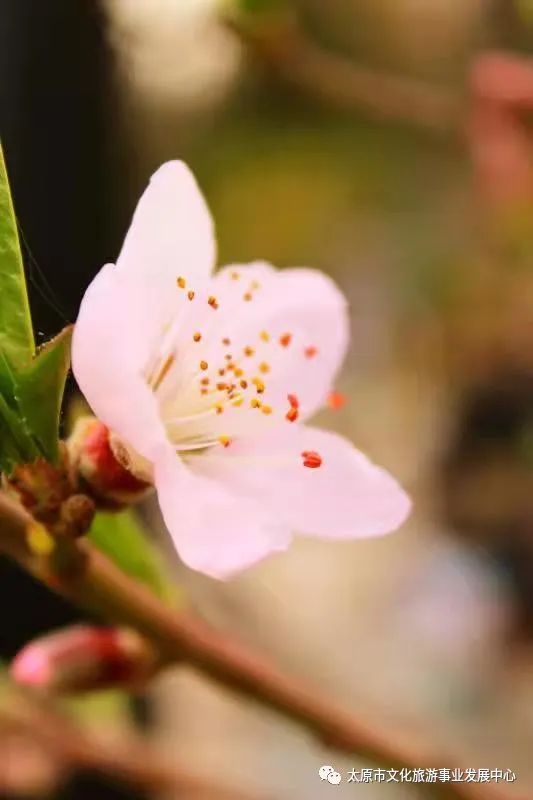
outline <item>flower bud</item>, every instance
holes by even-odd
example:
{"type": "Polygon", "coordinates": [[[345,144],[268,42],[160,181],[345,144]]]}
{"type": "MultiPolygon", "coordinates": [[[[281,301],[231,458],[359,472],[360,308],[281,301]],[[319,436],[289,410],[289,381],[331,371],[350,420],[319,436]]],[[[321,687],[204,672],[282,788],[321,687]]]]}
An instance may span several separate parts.
{"type": "Polygon", "coordinates": [[[76,424],[67,444],[72,463],[82,481],[100,506],[117,509],[135,502],[142,498],[151,487],[149,483],[136,475],[129,468],[128,460],[117,457],[117,447],[108,428],[94,417],[82,417],[76,424]]]}
{"type": "Polygon", "coordinates": [[[11,675],[17,683],[34,688],[56,693],[74,693],[98,689],[121,687],[133,688],[141,686],[154,672],[157,666],[157,659],[149,644],[136,633],[128,629],[117,629],[79,625],[47,635],[32,642],[22,649],[11,664],[11,675]]]}

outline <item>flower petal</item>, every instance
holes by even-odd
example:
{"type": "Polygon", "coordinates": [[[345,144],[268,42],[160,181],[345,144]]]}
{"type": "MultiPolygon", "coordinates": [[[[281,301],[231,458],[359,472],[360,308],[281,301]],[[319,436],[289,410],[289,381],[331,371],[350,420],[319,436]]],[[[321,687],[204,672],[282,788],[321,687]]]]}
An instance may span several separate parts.
{"type": "Polygon", "coordinates": [[[345,539],[378,535],[392,531],[403,523],[410,509],[410,500],[398,483],[383,469],[374,465],[346,439],[336,434],[310,427],[297,425],[287,430],[279,428],[252,438],[236,439],[230,446],[199,456],[197,469],[207,478],[221,480],[227,488],[262,504],[267,508],[274,508],[277,515],[294,531],[319,537],[345,539]],[[320,456],[322,464],[317,468],[307,468],[304,464],[303,452],[315,452],[320,456]]]}
{"type": "Polygon", "coordinates": [[[118,269],[143,280],[157,281],[163,291],[175,289],[177,276],[182,276],[190,281],[202,283],[209,277],[215,261],[215,244],[212,220],[204,199],[191,172],[183,162],[173,161],[165,163],[155,172],[137,206],[117,264],[118,269]]]}
{"type": "Polygon", "coordinates": [[[160,450],[155,462],[155,482],[162,514],[180,557],[189,567],[219,579],[225,579],[259,561],[270,553],[287,549],[291,539],[289,529],[280,523],[267,507],[214,479],[200,475],[186,466],[169,446],[160,450]]]}
{"type": "Polygon", "coordinates": [[[74,330],[72,346],[72,368],[79,386],[94,412],[104,423],[145,457],[151,459],[154,448],[167,438],[160,420],[155,396],[148,386],[142,374],[144,354],[140,345],[141,334],[131,317],[128,304],[123,302],[121,281],[115,265],[109,264],[102,268],[85,293],[74,330]]]}
{"type": "Polygon", "coordinates": [[[319,409],[325,402],[337,372],[343,361],[349,341],[349,325],[346,299],[332,280],[322,272],[301,268],[278,270],[266,264],[259,262],[248,265],[226,267],[216,275],[214,293],[220,298],[221,326],[232,343],[232,353],[236,352],[249,375],[263,377],[266,388],[262,399],[283,416],[287,410],[287,394],[298,396],[300,404],[300,418],[305,419],[319,409]],[[251,348],[253,355],[243,358],[244,348],[251,348]]]}

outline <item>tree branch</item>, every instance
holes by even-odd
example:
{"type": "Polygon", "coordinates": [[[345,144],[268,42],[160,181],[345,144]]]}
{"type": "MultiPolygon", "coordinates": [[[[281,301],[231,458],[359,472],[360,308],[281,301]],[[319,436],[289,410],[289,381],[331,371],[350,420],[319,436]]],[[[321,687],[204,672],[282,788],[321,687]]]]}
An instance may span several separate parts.
{"type": "MultiPolygon", "coordinates": [[[[58,572],[53,556],[46,558],[33,555],[27,543],[27,530],[34,522],[29,514],[4,494],[0,493],[0,550],[13,558],[28,571],[51,588],[84,609],[101,614],[104,619],[131,627],[143,635],[157,648],[165,662],[185,662],[223,686],[236,691],[302,726],[327,746],[388,768],[457,767],[454,759],[437,756],[428,749],[427,742],[417,743],[405,736],[396,739],[364,725],[315,689],[284,673],[237,642],[221,634],[187,612],[177,613],[163,603],[145,587],[124,573],[87,542],[71,543],[73,559],[61,558],[61,565],[68,564],[67,571],[58,572]]],[[[505,790],[484,784],[480,792],[473,783],[423,783],[424,790],[438,797],[473,798],[482,796],[484,800],[505,800],[505,790]]]]}
{"type": "Polygon", "coordinates": [[[70,769],[89,769],[112,776],[152,792],[170,791],[184,793],[192,800],[252,800],[249,796],[237,791],[218,786],[183,769],[167,763],[153,750],[148,742],[130,735],[126,742],[119,744],[108,741],[103,742],[94,735],[82,729],[69,718],[60,713],[48,702],[27,692],[9,690],[9,698],[0,704],[0,725],[4,731],[12,731],[40,744],[48,752],[58,758],[61,763],[70,769]]]}
{"type": "Polygon", "coordinates": [[[302,31],[293,15],[288,15],[268,21],[249,23],[237,15],[225,17],[224,22],[254,54],[284,81],[304,93],[340,110],[360,110],[378,118],[394,119],[445,132],[459,129],[463,115],[463,104],[459,93],[424,81],[405,77],[359,65],[348,58],[331,52],[313,43],[302,31]]]}

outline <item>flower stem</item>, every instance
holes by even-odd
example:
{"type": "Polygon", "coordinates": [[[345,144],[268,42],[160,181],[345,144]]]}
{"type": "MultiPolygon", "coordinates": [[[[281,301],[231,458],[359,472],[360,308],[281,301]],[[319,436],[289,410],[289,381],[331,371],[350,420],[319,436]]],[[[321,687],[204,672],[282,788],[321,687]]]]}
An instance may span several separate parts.
{"type": "MultiPolygon", "coordinates": [[[[146,637],[160,652],[163,663],[185,663],[222,685],[241,694],[297,723],[327,746],[386,768],[452,768],[457,765],[454,759],[432,753],[425,742],[416,743],[407,737],[392,737],[363,724],[313,687],[284,673],[242,644],[218,632],[188,612],[176,612],[163,603],[143,585],[124,573],[86,541],[67,543],[83,557],[71,560],[78,568],[57,573],[53,556],[35,556],[28,547],[26,533],[34,521],[26,511],[0,492],[0,551],[8,555],[45,584],[79,606],[111,622],[129,626],[146,637]]],[[[422,783],[423,790],[439,798],[479,798],[475,783],[422,783]]],[[[505,800],[505,790],[483,785],[483,800],[505,800]]]]}

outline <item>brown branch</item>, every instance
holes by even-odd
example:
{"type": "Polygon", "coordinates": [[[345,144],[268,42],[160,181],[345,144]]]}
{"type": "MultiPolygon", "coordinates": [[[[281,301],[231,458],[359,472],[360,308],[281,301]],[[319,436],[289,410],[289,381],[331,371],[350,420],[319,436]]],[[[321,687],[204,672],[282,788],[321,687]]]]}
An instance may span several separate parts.
{"type": "Polygon", "coordinates": [[[269,22],[246,23],[242,17],[232,15],[224,19],[227,26],[241,39],[248,49],[285,82],[308,95],[341,110],[360,110],[379,118],[394,119],[441,131],[448,131],[459,129],[463,115],[463,103],[458,93],[420,80],[397,76],[391,73],[359,65],[348,58],[331,52],[312,42],[299,27],[293,16],[281,17],[269,22]]]}
{"type": "MultiPolygon", "coordinates": [[[[122,572],[102,554],[85,541],[71,547],[79,556],[69,561],[73,568],[59,576],[52,560],[37,557],[27,548],[26,533],[33,520],[27,512],[0,492],[0,550],[8,554],[38,579],[76,604],[113,622],[129,626],[148,638],[167,662],[185,662],[225,687],[230,688],[297,723],[328,746],[379,765],[394,768],[457,767],[455,759],[434,756],[426,743],[416,743],[405,736],[395,738],[364,725],[314,688],[285,674],[241,644],[219,633],[187,612],[177,613],[163,603],[145,587],[122,572]]],[[[482,796],[484,800],[505,800],[505,791],[484,786],[479,790],[474,784],[458,783],[427,783],[423,789],[439,797],[473,798],[482,796]]]]}
{"type": "Polygon", "coordinates": [[[112,776],[152,792],[169,791],[184,793],[192,800],[252,800],[242,792],[218,786],[183,769],[169,764],[154,751],[149,743],[130,734],[124,743],[103,742],[77,725],[71,719],[60,713],[47,701],[27,692],[9,690],[9,697],[0,704],[0,726],[4,732],[14,732],[38,743],[64,766],[71,770],[78,768],[89,769],[112,776]]]}

